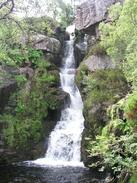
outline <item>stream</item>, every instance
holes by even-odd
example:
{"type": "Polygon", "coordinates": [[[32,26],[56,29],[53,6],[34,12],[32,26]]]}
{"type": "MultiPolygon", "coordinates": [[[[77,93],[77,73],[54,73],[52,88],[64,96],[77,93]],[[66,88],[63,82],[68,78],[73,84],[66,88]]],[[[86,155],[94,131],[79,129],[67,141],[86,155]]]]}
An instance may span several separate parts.
{"type": "Polygon", "coordinates": [[[81,140],[82,134],[84,127],[83,106],[83,104],[80,93],[75,83],[75,63],[74,54],[73,39],[69,41],[66,41],[65,51],[64,56],[62,60],[62,66],[60,69],[60,76],[61,86],[62,90],[68,93],[70,97],[70,104],[66,103],[66,107],[62,110],[61,115],[60,121],[57,122],[57,124],[54,129],[51,133],[49,138],[48,147],[47,151],[44,158],[38,159],[32,163],[44,166],[46,165],[59,166],[83,166],[83,163],[81,161],[81,155],[80,151],[81,147],[81,140]]]}

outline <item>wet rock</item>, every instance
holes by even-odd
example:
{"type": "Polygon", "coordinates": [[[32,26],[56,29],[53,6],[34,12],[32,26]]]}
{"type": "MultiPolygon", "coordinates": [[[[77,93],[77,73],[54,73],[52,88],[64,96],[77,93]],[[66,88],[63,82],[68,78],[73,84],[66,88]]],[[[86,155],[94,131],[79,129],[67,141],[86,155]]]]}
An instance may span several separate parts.
{"type": "MultiPolygon", "coordinates": [[[[60,52],[61,46],[60,41],[52,37],[50,37],[40,34],[33,34],[35,35],[31,35],[29,39],[29,44],[30,44],[35,48],[39,50],[40,50],[54,54],[58,54],[60,52]]],[[[28,38],[29,37],[25,36],[21,38],[21,43],[23,44],[27,44],[28,42],[28,38]]]]}
{"type": "Polygon", "coordinates": [[[17,84],[15,80],[7,80],[2,84],[0,86],[0,112],[2,112],[5,106],[6,105],[11,94],[12,93],[15,91],[16,91],[17,88],[17,84]]]}
{"type": "Polygon", "coordinates": [[[62,47],[64,45],[64,41],[70,40],[70,36],[68,32],[67,33],[65,29],[60,27],[59,25],[58,27],[56,27],[54,35],[56,39],[58,39],[60,42],[62,47]]]}
{"type": "Polygon", "coordinates": [[[74,49],[75,58],[76,62],[76,66],[77,68],[80,64],[80,63],[84,58],[87,50],[87,46],[86,42],[78,42],[80,43],[76,43],[74,49]]]}
{"type": "Polygon", "coordinates": [[[89,168],[96,169],[100,169],[103,165],[103,159],[98,153],[97,155],[89,156],[87,157],[86,161],[84,161],[85,166],[88,166],[89,168]],[[89,166],[90,163],[91,166],[89,166]]]}
{"type": "Polygon", "coordinates": [[[11,94],[16,91],[17,87],[17,83],[13,77],[12,78],[13,74],[17,74],[18,72],[18,70],[11,67],[2,67],[1,65],[0,70],[1,74],[0,75],[0,112],[2,112],[3,111],[5,107],[8,102],[8,100],[11,94]]]}
{"type": "Polygon", "coordinates": [[[105,183],[114,183],[115,181],[114,177],[113,177],[110,175],[108,175],[105,180],[105,183]]]}

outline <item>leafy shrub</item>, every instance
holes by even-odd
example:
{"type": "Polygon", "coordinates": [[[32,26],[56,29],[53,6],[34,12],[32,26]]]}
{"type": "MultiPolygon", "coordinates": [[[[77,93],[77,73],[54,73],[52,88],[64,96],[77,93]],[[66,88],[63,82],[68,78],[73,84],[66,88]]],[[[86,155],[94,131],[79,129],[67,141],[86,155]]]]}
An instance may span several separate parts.
{"type": "Polygon", "coordinates": [[[92,46],[91,47],[88,52],[85,58],[86,60],[89,56],[96,55],[106,55],[106,51],[105,46],[104,48],[102,44],[99,43],[101,42],[98,42],[96,43],[92,46]]]}
{"type": "MultiPolygon", "coordinates": [[[[58,81],[54,74],[50,70],[50,68],[55,67],[50,63],[48,62],[43,60],[39,60],[35,73],[34,77],[32,79],[31,84],[28,88],[28,85],[24,85],[16,94],[14,98],[15,101],[16,99],[16,104],[15,109],[11,112],[12,111],[7,112],[2,115],[1,116],[0,121],[4,122],[6,124],[6,128],[4,130],[4,136],[8,146],[13,147],[17,149],[22,149],[29,148],[32,144],[36,144],[40,141],[43,136],[44,133],[43,128],[43,120],[47,117],[49,108],[51,110],[57,109],[59,100],[57,97],[57,94],[56,89],[54,93],[53,90],[52,85],[57,83],[58,81]]],[[[20,86],[21,86],[27,82],[26,78],[22,75],[18,75],[15,77],[19,85],[20,86]]]]}
{"type": "Polygon", "coordinates": [[[131,94],[129,96],[127,100],[127,102],[125,106],[125,110],[126,116],[129,121],[132,121],[136,123],[137,119],[137,92],[136,91],[131,94]]]}
{"type": "Polygon", "coordinates": [[[123,6],[119,5],[121,4],[119,3],[111,7],[109,14],[111,21],[112,19],[111,23],[106,23],[108,24],[102,23],[100,24],[101,38],[101,44],[106,50],[108,55],[110,55],[113,59],[119,66],[121,65],[126,76],[128,81],[132,82],[132,83],[135,89],[137,85],[136,75],[137,77],[136,66],[136,62],[137,56],[136,52],[137,44],[137,33],[136,35],[137,30],[136,21],[137,19],[136,14],[137,8],[137,4],[136,0],[126,0],[123,6]]]}
{"type": "Polygon", "coordinates": [[[127,171],[132,172],[137,168],[137,141],[136,132],[134,129],[136,126],[136,124],[131,124],[125,116],[124,113],[121,117],[121,110],[123,114],[124,112],[125,106],[128,101],[128,100],[126,97],[123,101],[123,99],[116,104],[115,104],[109,109],[111,120],[102,130],[102,131],[101,135],[96,136],[96,140],[94,141],[90,139],[89,138],[87,149],[88,153],[92,155],[92,156],[95,154],[99,154],[103,157],[104,161],[104,165],[106,168],[113,169],[115,173],[120,171],[124,169],[127,171]]]}

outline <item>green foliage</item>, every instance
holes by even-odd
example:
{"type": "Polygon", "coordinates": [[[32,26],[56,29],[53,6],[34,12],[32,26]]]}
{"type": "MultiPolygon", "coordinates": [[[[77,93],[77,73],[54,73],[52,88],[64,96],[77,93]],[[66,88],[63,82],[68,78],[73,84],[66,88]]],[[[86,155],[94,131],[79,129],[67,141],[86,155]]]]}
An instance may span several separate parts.
{"type": "MultiPolygon", "coordinates": [[[[8,65],[18,67],[28,64],[37,70],[33,79],[32,83],[23,75],[18,75],[12,76],[17,82],[20,89],[17,94],[14,98],[16,105],[15,109],[12,109],[12,111],[7,112],[2,115],[0,120],[5,123],[4,136],[8,146],[18,149],[22,149],[29,148],[31,145],[39,142],[43,135],[43,119],[47,117],[49,108],[50,109],[56,108],[57,104],[56,94],[50,94],[50,89],[53,85],[58,83],[57,74],[55,75],[47,71],[50,70],[51,64],[44,60],[44,56],[42,52],[33,48],[29,41],[32,35],[39,33],[47,35],[51,35],[57,23],[50,18],[46,17],[42,17],[38,18],[25,18],[21,20],[16,19],[13,21],[10,19],[5,19],[0,21],[0,65],[8,65]],[[29,39],[23,44],[21,39],[27,39],[25,38],[29,39]]],[[[1,79],[1,83],[3,82],[1,79]]]]}
{"type": "Polygon", "coordinates": [[[76,77],[76,81],[80,88],[81,87],[84,85],[84,79],[88,74],[89,70],[88,72],[88,67],[84,64],[81,63],[78,69],[76,77]]]}
{"type": "Polygon", "coordinates": [[[115,103],[124,96],[127,92],[128,88],[126,79],[124,75],[121,70],[115,69],[99,70],[93,71],[95,72],[90,72],[87,67],[84,63],[81,63],[80,67],[79,67],[77,72],[76,81],[81,89],[83,91],[81,92],[84,102],[84,113],[86,126],[87,128],[86,137],[90,137],[95,138],[96,135],[100,133],[101,129],[105,126],[109,118],[107,115],[107,107],[115,103]]]}
{"type": "Polygon", "coordinates": [[[66,5],[65,6],[62,10],[60,18],[60,23],[63,27],[67,27],[67,26],[71,25],[74,19],[74,14],[73,9],[71,5],[68,4],[66,5]]]}
{"type": "Polygon", "coordinates": [[[118,98],[122,97],[123,93],[122,90],[125,91],[126,91],[127,88],[126,83],[127,85],[126,81],[125,77],[124,77],[122,72],[119,70],[113,69],[109,69],[111,70],[105,70],[97,71],[93,73],[87,77],[85,77],[84,82],[86,86],[85,91],[86,94],[87,92],[87,99],[85,103],[86,105],[91,107],[96,103],[101,103],[107,101],[109,101],[110,104],[118,100],[118,98]]]}
{"type": "MultiPolygon", "coordinates": [[[[137,0],[125,0],[124,4],[123,6],[118,3],[111,7],[109,11],[109,22],[100,24],[101,42],[98,43],[89,51],[88,56],[95,54],[104,54],[106,52],[114,61],[119,69],[99,71],[95,71],[91,74],[88,70],[84,71],[83,66],[79,69],[77,78],[79,86],[82,88],[84,101],[85,129],[85,141],[84,147],[86,150],[87,156],[89,159],[89,167],[98,167],[98,160],[92,164],[92,157],[102,157],[102,166],[109,170],[112,169],[116,176],[123,170],[137,174],[136,173],[137,165],[137,92],[136,88],[137,84],[137,52],[136,54],[137,46],[137,0]],[[131,93],[127,95],[129,89],[127,79],[133,87],[131,93]]],[[[134,175],[129,182],[136,182],[136,175],[134,175]]]]}
{"type": "Polygon", "coordinates": [[[8,146],[13,147],[17,149],[21,149],[30,148],[31,144],[36,144],[40,141],[43,136],[44,132],[43,125],[43,120],[47,117],[48,113],[48,110],[53,110],[57,108],[59,104],[59,99],[57,98],[57,94],[56,89],[53,93],[53,89],[52,86],[58,83],[56,76],[53,73],[52,68],[54,68],[51,63],[48,62],[43,60],[39,60],[35,74],[31,82],[26,80],[26,78],[22,75],[17,75],[16,78],[20,88],[23,84],[23,88],[21,87],[21,88],[14,97],[16,101],[16,106],[14,110],[12,112],[10,111],[3,114],[0,119],[4,124],[5,122],[6,127],[4,130],[4,137],[6,141],[8,146]]]}
{"type": "Polygon", "coordinates": [[[129,182],[130,183],[136,183],[137,179],[137,174],[134,173],[131,178],[129,182]]]}
{"type": "Polygon", "coordinates": [[[14,65],[20,66],[24,64],[25,62],[29,62],[35,65],[37,65],[37,61],[38,63],[41,58],[42,60],[43,55],[42,51],[38,50],[35,49],[31,47],[27,47],[26,45],[26,47],[20,46],[20,48],[10,49],[7,55],[9,56],[10,60],[12,60],[14,63],[14,65]]]}
{"type": "Polygon", "coordinates": [[[127,119],[135,123],[136,123],[137,119],[137,92],[136,91],[134,92],[130,95],[129,96],[127,100],[127,102],[125,106],[125,110],[124,110],[126,114],[127,119]]]}
{"type": "Polygon", "coordinates": [[[22,25],[23,27],[29,35],[31,35],[37,33],[46,35],[50,36],[52,35],[55,28],[57,26],[57,22],[51,18],[46,16],[41,16],[43,17],[28,17],[22,20],[22,25]]]}
{"type": "Polygon", "coordinates": [[[100,42],[98,42],[92,46],[89,50],[85,58],[86,60],[89,56],[96,55],[106,55],[106,50],[105,49],[100,42]]]}
{"type": "MultiPolygon", "coordinates": [[[[123,71],[128,81],[132,84],[133,88],[132,94],[129,95],[111,107],[111,105],[108,109],[108,117],[111,119],[107,126],[102,130],[102,134],[98,136],[95,141],[89,140],[89,145],[88,150],[91,153],[89,154],[100,153],[104,159],[104,163],[106,167],[108,166],[116,171],[120,171],[123,169],[133,172],[137,167],[137,133],[137,124],[136,126],[137,118],[136,112],[137,110],[137,94],[136,90],[137,82],[136,76],[137,74],[136,67],[137,53],[136,55],[137,43],[137,25],[136,27],[137,17],[136,13],[137,9],[137,0],[125,0],[123,6],[118,3],[112,6],[109,11],[109,23],[100,23],[101,41],[100,45],[105,49],[107,53],[123,71]]],[[[130,182],[135,182],[136,175],[132,177],[130,182]]],[[[118,81],[122,78],[117,78],[118,81]]],[[[112,96],[109,94],[110,98],[112,96]]]]}
{"type": "Polygon", "coordinates": [[[16,23],[13,22],[9,20],[4,20],[2,21],[1,19],[0,28],[0,61],[1,63],[5,62],[4,63],[12,65],[13,63],[12,59],[10,58],[8,54],[9,50],[12,50],[15,45],[19,44],[19,38],[21,31],[17,26],[16,23]]]}
{"type": "MultiPolygon", "coordinates": [[[[131,106],[131,100],[134,98],[133,95],[130,95],[125,98],[121,100],[117,103],[115,104],[111,107],[109,107],[108,114],[111,119],[111,120],[102,130],[102,131],[101,135],[96,136],[96,140],[94,141],[93,142],[90,138],[88,141],[87,149],[88,153],[92,155],[96,154],[100,154],[100,156],[102,156],[104,160],[104,165],[106,168],[110,168],[114,170],[115,173],[120,171],[124,169],[127,171],[132,172],[137,169],[137,138],[136,123],[131,123],[131,120],[128,119],[126,114],[128,107],[131,106]]],[[[130,112],[135,109],[131,107],[130,112]]],[[[134,176],[133,178],[130,180],[134,180],[134,176]]]]}
{"type": "Polygon", "coordinates": [[[38,51],[35,50],[35,53],[34,50],[35,49],[22,47],[20,42],[20,38],[22,34],[22,32],[18,26],[13,22],[9,20],[10,21],[6,20],[5,21],[1,21],[0,28],[0,60],[1,64],[14,65],[20,65],[24,62],[29,60],[32,59],[35,61],[39,55],[38,56],[38,51]],[[37,56],[36,54],[37,52],[37,56]]]}
{"type": "MultiPolygon", "coordinates": [[[[3,121],[7,124],[7,128],[5,129],[4,130],[4,136],[6,141],[8,145],[17,149],[19,148],[21,149],[28,148],[28,144],[34,143],[36,144],[41,138],[41,134],[42,128],[41,121],[37,119],[33,118],[29,118],[29,117],[24,119],[19,117],[15,116],[8,114],[10,115],[5,115],[1,117],[3,121]]],[[[17,111],[19,113],[23,111],[17,111]]]]}
{"type": "Polygon", "coordinates": [[[136,35],[137,29],[136,23],[137,21],[137,17],[136,13],[137,9],[137,4],[136,0],[126,0],[123,7],[119,4],[114,5],[110,10],[110,16],[112,20],[111,24],[109,23],[105,24],[101,23],[100,27],[102,35],[101,38],[102,42],[101,43],[106,49],[108,54],[119,64],[122,62],[122,64],[123,70],[128,80],[132,82],[135,89],[137,84],[136,77],[137,72],[136,71],[136,62],[137,56],[136,52],[137,44],[137,33],[136,35]]]}
{"type": "Polygon", "coordinates": [[[26,83],[27,82],[27,78],[23,75],[19,74],[21,75],[17,75],[16,74],[15,79],[17,82],[19,87],[20,87],[26,83]]]}

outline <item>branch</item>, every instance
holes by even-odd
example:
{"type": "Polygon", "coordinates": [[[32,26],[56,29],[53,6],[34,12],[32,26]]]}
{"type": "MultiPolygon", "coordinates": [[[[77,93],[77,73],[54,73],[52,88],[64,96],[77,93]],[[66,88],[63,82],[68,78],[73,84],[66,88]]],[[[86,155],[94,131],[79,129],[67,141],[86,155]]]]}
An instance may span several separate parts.
{"type": "Polygon", "coordinates": [[[15,22],[22,32],[24,32],[24,31],[21,25],[18,21],[11,17],[7,17],[6,19],[10,20],[14,22],[15,22]]]}
{"type": "Polygon", "coordinates": [[[0,10],[7,6],[10,2],[11,3],[11,7],[10,7],[8,12],[6,13],[1,17],[0,16],[0,20],[5,19],[7,17],[8,17],[9,14],[12,13],[13,10],[15,5],[14,0],[8,0],[4,2],[0,5],[0,10]]]}

